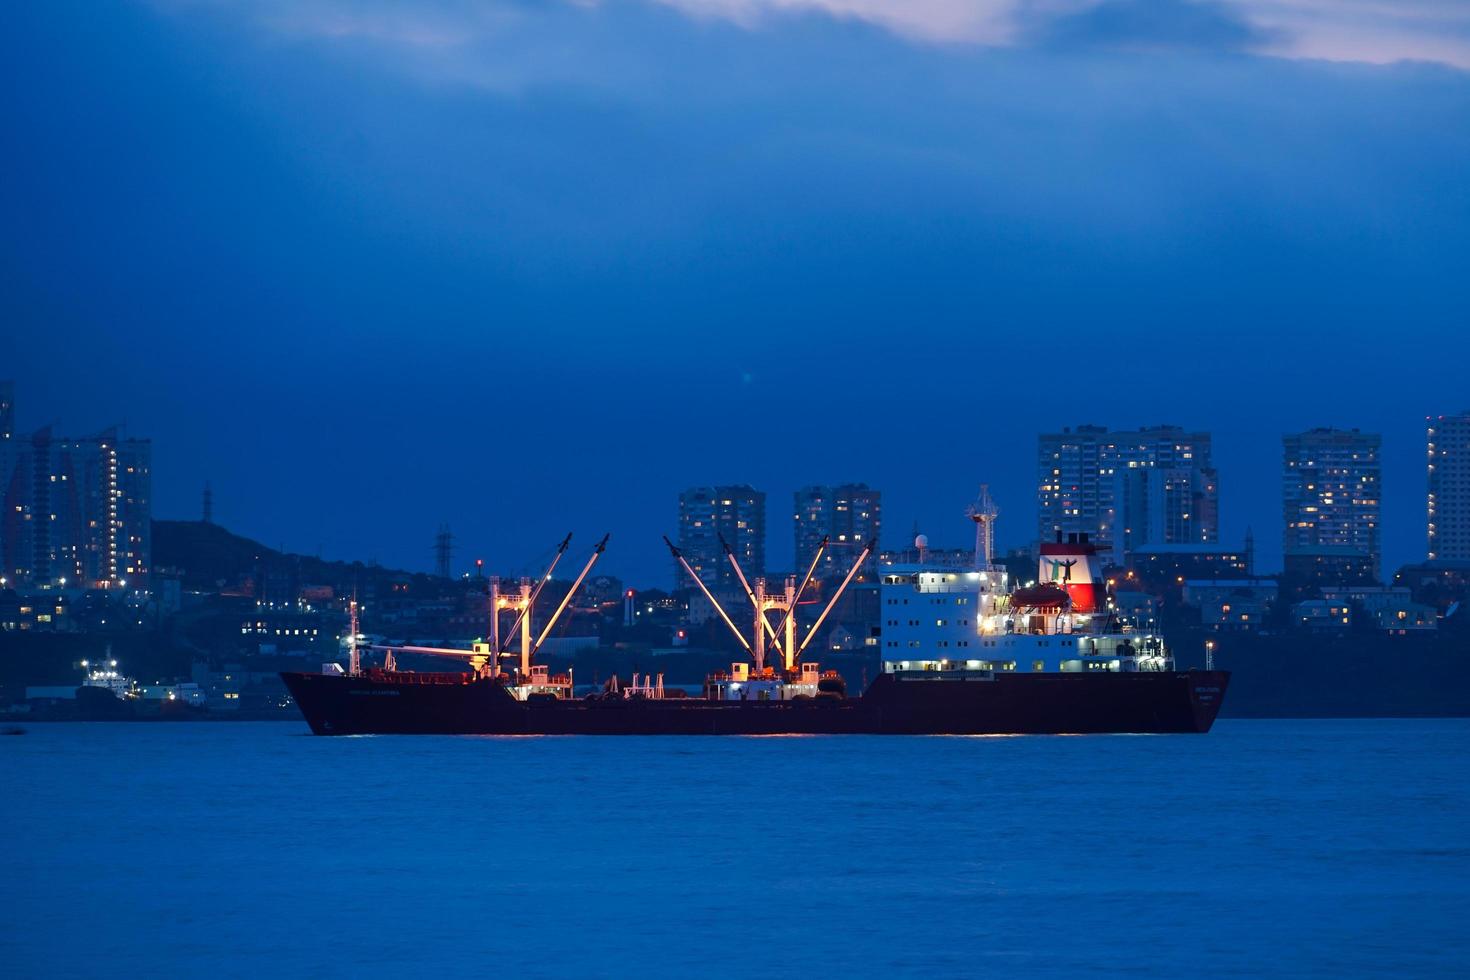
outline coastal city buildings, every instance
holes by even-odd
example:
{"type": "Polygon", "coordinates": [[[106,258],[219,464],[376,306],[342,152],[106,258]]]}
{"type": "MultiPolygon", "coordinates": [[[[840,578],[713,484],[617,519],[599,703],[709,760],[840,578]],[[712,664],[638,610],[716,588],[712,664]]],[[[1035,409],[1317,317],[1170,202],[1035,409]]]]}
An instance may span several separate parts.
{"type": "MultiPolygon", "coordinates": [[[[796,570],[801,575],[808,568],[824,536],[830,540],[814,575],[818,579],[844,575],[865,543],[879,536],[881,521],[881,493],[862,483],[831,486],[813,485],[802,488],[794,493],[794,523],[796,570]]],[[[871,554],[860,571],[860,578],[871,578],[878,557],[871,554]]]]}
{"type": "Polygon", "coordinates": [[[1086,533],[1093,542],[1112,547],[1118,558],[1143,545],[1212,543],[1218,539],[1218,476],[1211,463],[1211,434],[1165,425],[1136,430],[1110,432],[1106,427],[1086,425],[1038,436],[1038,538],[1048,542],[1060,534],[1086,533]]]}
{"type": "Polygon", "coordinates": [[[1318,584],[1356,584],[1379,581],[1381,552],[1380,435],[1352,430],[1320,428],[1284,437],[1283,506],[1285,575],[1297,581],[1318,584]]]}
{"type": "Polygon", "coordinates": [[[1137,584],[1161,592],[1178,592],[1186,581],[1238,580],[1254,578],[1254,549],[1252,535],[1248,533],[1244,548],[1233,548],[1215,544],[1172,544],[1150,545],[1133,549],[1127,564],[1127,576],[1137,584]]]}
{"type": "MultiPolygon", "coordinates": [[[[1218,532],[1218,481],[1209,433],[1165,425],[1129,430],[1084,425],[1038,436],[1038,537],[1043,543],[1082,532],[1110,549],[1119,588],[1178,595],[1189,582],[1254,580],[1258,573],[1249,534],[1242,548],[1221,544],[1218,532]]],[[[110,429],[86,437],[57,436],[50,427],[18,434],[14,382],[0,380],[0,589],[147,589],[152,568],[151,443],[110,429]]],[[[1283,438],[1283,567],[1293,590],[1360,587],[1382,581],[1380,436],[1356,430],[1320,428],[1283,438]]],[[[1445,611],[1470,578],[1470,416],[1469,412],[1427,418],[1427,562],[1400,575],[1445,611]]],[[[723,534],[750,579],[767,574],[765,492],[742,484],[692,487],[679,494],[678,545],[715,595],[743,602],[743,591],[719,544],[723,534]]],[[[820,599],[865,543],[880,536],[883,495],[865,482],[805,486],[793,493],[793,564],[783,574],[804,572],[824,535],[830,539],[810,594],[820,599]]],[[[857,611],[880,567],[916,561],[972,568],[978,561],[969,547],[930,547],[916,529],[871,559],[830,622],[862,624],[857,611]]],[[[297,594],[266,576],[256,586],[259,596],[294,600],[297,594]]],[[[677,589],[694,584],[678,572],[677,589]]]]}
{"type": "Polygon", "coordinates": [[[1,386],[0,439],[0,573],[9,583],[53,587],[147,589],[151,565],[151,443],[145,439],[124,438],[114,427],[87,438],[56,437],[48,426],[25,438],[13,435],[13,401],[9,384],[1,386]]]}
{"type": "Polygon", "coordinates": [[[1199,610],[1201,623],[1205,629],[1216,632],[1248,632],[1259,631],[1265,623],[1268,613],[1278,597],[1278,583],[1273,579],[1232,579],[1185,580],[1181,594],[1184,603],[1199,610]]]}
{"type": "Polygon", "coordinates": [[[1427,426],[1428,487],[1427,508],[1427,558],[1433,560],[1470,561],[1470,409],[1457,415],[1430,417],[1427,426]]]}
{"type": "MultiPolygon", "coordinates": [[[[678,500],[678,547],[695,572],[717,596],[743,593],[735,574],[724,554],[720,537],[729,545],[749,578],[765,574],[766,494],[747,485],[691,487],[680,493],[678,500]]],[[[676,588],[688,588],[694,585],[675,563],[676,588]]]]}

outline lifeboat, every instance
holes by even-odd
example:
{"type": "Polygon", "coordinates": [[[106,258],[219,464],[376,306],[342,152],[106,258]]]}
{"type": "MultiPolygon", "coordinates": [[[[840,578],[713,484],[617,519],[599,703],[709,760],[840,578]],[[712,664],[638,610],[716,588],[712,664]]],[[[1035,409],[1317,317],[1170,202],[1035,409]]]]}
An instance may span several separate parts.
{"type": "Polygon", "coordinates": [[[1071,606],[1071,597],[1062,586],[1048,582],[1014,591],[1011,595],[1011,605],[1017,609],[1061,609],[1071,606]]]}

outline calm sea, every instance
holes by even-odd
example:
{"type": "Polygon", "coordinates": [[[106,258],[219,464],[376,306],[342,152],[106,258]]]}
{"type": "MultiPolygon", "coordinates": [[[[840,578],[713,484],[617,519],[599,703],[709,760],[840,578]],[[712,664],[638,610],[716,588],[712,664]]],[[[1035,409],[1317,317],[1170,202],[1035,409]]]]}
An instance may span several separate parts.
{"type": "Polygon", "coordinates": [[[312,738],[297,724],[36,725],[0,744],[0,974],[11,976],[650,975],[903,976],[1464,975],[1470,960],[1470,721],[1224,721],[1208,736],[956,738],[312,738]]]}

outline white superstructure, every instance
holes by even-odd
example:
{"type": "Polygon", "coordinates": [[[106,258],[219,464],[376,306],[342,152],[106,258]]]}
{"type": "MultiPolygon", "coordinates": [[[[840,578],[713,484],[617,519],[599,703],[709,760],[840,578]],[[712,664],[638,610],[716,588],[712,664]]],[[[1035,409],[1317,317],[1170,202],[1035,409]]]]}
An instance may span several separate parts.
{"type": "Polygon", "coordinates": [[[886,566],[880,578],[880,601],[883,670],[890,672],[949,670],[996,672],[1048,672],[1173,670],[1173,662],[1159,634],[1139,630],[1117,614],[1103,582],[1097,548],[1083,535],[1070,535],[1068,540],[1042,545],[1037,581],[1021,587],[1011,582],[1005,569],[985,561],[979,553],[974,568],[959,569],[922,563],[886,566]]]}

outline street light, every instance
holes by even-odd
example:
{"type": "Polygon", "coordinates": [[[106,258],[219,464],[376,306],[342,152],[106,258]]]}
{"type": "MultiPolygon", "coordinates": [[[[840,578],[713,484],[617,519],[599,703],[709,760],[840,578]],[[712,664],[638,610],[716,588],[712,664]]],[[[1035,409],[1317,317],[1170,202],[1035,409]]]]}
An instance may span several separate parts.
{"type": "Polygon", "coordinates": [[[1213,671],[1214,667],[1213,653],[1215,646],[1215,641],[1211,640],[1207,640],[1205,644],[1206,650],[1206,670],[1213,671]]]}

